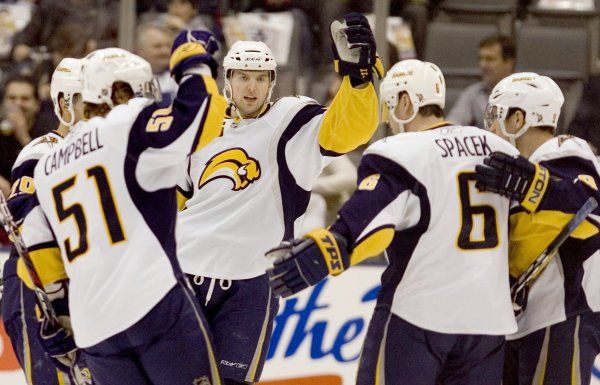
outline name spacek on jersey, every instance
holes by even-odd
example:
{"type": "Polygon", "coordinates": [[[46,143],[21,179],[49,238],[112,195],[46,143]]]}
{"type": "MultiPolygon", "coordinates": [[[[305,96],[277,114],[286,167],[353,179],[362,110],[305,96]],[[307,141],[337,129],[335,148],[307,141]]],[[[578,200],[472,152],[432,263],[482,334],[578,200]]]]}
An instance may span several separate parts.
{"type": "Polygon", "coordinates": [[[483,162],[483,158],[495,150],[517,155],[517,150],[507,142],[492,133],[473,127],[452,126],[447,122],[422,132],[404,133],[383,139],[370,146],[365,152],[359,168],[359,188],[339,212],[339,218],[330,228],[347,239],[351,253],[351,264],[355,264],[366,258],[377,254],[385,249],[389,264],[382,277],[382,287],[377,303],[389,306],[393,314],[421,328],[440,333],[502,335],[516,330],[509,290],[508,269],[508,220],[509,200],[495,194],[479,192],[475,187],[474,167],[483,162]]]}
{"type": "Polygon", "coordinates": [[[135,98],[112,109],[105,118],[94,118],[79,125],[76,130],[41,159],[35,169],[36,195],[46,219],[29,225],[37,232],[35,238],[22,234],[29,250],[45,250],[38,260],[34,259],[35,267],[45,284],[68,277],[71,320],[77,345],[82,348],[92,346],[126,329],[136,323],[162,299],[182,275],[176,257],[175,237],[176,203],[175,191],[177,170],[190,154],[220,134],[225,102],[219,94],[211,76],[193,75],[183,79],[177,97],[171,107],[161,108],[149,99],[135,98]]]}

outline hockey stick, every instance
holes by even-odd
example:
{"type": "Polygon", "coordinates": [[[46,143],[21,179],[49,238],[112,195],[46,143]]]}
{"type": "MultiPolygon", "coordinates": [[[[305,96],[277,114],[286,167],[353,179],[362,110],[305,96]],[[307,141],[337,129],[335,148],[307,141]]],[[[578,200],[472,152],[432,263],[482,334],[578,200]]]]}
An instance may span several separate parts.
{"type": "Polygon", "coordinates": [[[598,202],[592,197],[590,197],[553,240],[521,275],[516,282],[511,288],[511,296],[514,304],[517,304],[517,299],[523,290],[531,286],[558,252],[560,247],[583,221],[585,221],[588,215],[598,206],[598,202]]]}
{"type": "Polygon", "coordinates": [[[19,256],[23,261],[29,276],[34,286],[34,292],[39,306],[45,318],[54,325],[58,325],[58,320],[49,298],[45,292],[40,278],[36,270],[22,238],[17,225],[9,209],[7,201],[3,194],[0,194],[0,219],[11,239],[19,256]]]}
{"type": "MultiPolygon", "coordinates": [[[[39,277],[23,240],[21,236],[17,225],[9,209],[6,198],[0,192],[0,225],[3,225],[12,240],[18,255],[23,260],[28,274],[34,286],[34,291],[38,305],[47,321],[54,327],[61,327],[54,309],[39,277]]],[[[85,384],[81,370],[77,364],[73,363],[70,367],[70,371],[69,375],[76,384],[85,384]]]]}

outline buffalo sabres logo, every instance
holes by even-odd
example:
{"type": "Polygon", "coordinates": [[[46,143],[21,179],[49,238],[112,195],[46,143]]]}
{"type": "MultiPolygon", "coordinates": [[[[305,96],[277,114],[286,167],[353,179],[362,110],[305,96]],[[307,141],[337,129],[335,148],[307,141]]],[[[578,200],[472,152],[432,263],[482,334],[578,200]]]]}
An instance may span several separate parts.
{"type": "Polygon", "coordinates": [[[211,181],[220,178],[230,179],[233,183],[232,191],[236,191],[244,189],[251,183],[260,178],[261,173],[260,166],[257,160],[252,158],[241,148],[233,148],[221,152],[215,155],[207,162],[204,170],[201,175],[198,187],[200,189],[205,185],[211,181]]]}

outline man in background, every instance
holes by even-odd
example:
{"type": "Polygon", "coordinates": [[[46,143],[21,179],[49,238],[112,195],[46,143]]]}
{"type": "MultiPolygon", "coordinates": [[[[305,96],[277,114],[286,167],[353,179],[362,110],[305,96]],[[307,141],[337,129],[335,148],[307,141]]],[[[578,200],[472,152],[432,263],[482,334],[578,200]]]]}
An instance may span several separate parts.
{"type": "Polygon", "coordinates": [[[502,79],[514,72],[516,53],[516,48],[513,40],[509,37],[501,35],[492,35],[483,39],[479,45],[479,65],[482,80],[466,88],[461,94],[448,115],[448,120],[456,125],[483,127],[483,119],[487,104],[489,95],[496,84],[502,79]]]}

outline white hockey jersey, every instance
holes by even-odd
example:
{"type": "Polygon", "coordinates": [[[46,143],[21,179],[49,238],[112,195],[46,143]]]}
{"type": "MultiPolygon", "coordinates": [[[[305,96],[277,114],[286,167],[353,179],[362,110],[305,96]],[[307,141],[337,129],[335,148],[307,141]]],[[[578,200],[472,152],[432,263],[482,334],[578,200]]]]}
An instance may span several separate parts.
{"type": "MultiPolygon", "coordinates": [[[[537,212],[532,215],[518,208],[511,210],[511,228],[510,269],[513,276],[518,277],[522,272],[554,238],[565,224],[591,195],[600,201],[600,195],[597,188],[600,184],[600,166],[595,156],[585,141],[575,137],[563,135],[553,138],[542,145],[530,156],[530,161],[541,164],[549,170],[553,180],[545,194],[537,212]]],[[[570,317],[584,313],[600,311],[600,218],[600,210],[596,209],[587,221],[583,223],[559,249],[558,253],[530,288],[526,310],[517,318],[519,331],[507,337],[514,340],[540,329],[563,321],[570,317]]]]}
{"type": "Polygon", "coordinates": [[[355,264],[386,249],[389,265],[382,277],[382,288],[378,297],[378,306],[388,306],[393,314],[424,329],[442,333],[501,335],[517,330],[509,293],[508,266],[508,220],[509,200],[495,194],[479,192],[475,187],[474,169],[486,156],[495,150],[517,155],[517,150],[507,142],[492,133],[473,127],[452,126],[448,123],[442,123],[424,132],[404,133],[380,140],[366,150],[359,168],[359,188],[339,212],[339,218],[330,229],[346,238],[351,252],[351,263],[355,264]]]}
{"type": "Polygon", "coordinates": [[[175,238],[176,202],[175,190],[177,170],[190,154],[220,134],[225,102],[218,93],[213,78],[194,75],[185,79],[172,106],[163,109],[148,99],[134,98],[125,105],[116,106],[105,118],[94,118],[82,124],[40,160],[35,169],[36,195],[45,219],[26,223],[30,229],[23,236],[43,282],[48,283],[69,276],[69,305],[76,344],[81,347],[92,346],[132,326],[151,310],[175,284],[177,278],[182,276],[176,256],[175,238]],[[56,245],[61,249],[62,261],[56,257],[56,245]]]}
{"type": "Polygon", "coordinates": [[[303,218],[309,199],[312,185],[332,156],[347,152],[368,141],[377,127],[378,107],[377,98],[372,85],[362,89],[353,89],[346,78],[329,110],[306,97],[285,97],[272,104],[267,112],[257,119],[245,119],[237,122],[232,119],[225,119],[223,135],[192,156],[184,173],[184,180],[179,184],[180,192],[188,198],[178,217],[177,230],[178,255],[184,273],[222,279],[248,279],[265,274],[268,263],[263,254],[283,240],[294,236],[294,229],[303,218]]]}

